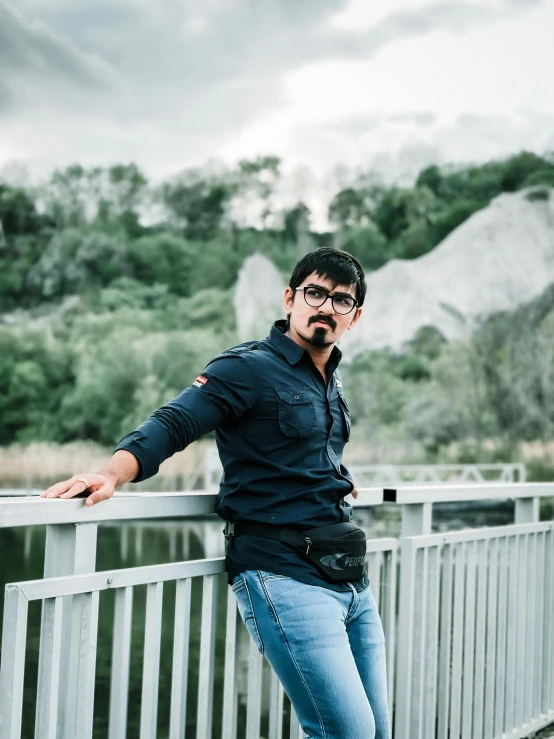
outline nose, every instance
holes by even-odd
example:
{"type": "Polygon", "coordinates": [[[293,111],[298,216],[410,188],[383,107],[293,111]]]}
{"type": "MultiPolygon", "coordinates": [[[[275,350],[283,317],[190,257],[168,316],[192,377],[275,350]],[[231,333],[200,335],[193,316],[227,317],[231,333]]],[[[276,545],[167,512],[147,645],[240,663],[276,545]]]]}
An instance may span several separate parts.
{"type": "Polygon", "coordinates": [[[329,315],[334,313],[335,312],[333,306],[332,300],[329,296],[323,305],[319,306],[318,309],[318,313],[323,313],[329,315]]]}

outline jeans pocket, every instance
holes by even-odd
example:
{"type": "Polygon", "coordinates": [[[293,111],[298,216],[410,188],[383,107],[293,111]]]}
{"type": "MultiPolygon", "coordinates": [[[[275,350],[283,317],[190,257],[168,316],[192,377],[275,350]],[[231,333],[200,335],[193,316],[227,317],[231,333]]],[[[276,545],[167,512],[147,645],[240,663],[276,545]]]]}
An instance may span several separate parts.
{"type": "Polygon", "coordinates": [[[266,582],[270,580],[285,579],[292,579],[288,576],[282,575],[266,571],[262,571],[258,570],[258,573],[262,581],[262,582],[266,582]]]}
{"type": "Polygon", "coordinates": [[[243,621],[259,652],[263,655],[264,651],[264,647],[259,630],[253,607],[249,589],[245,577],[233,583],[232,589],[236,598],[238,610],[243,621]]]}
{"type": "Polygon", "coordinates": [[[245,583],[245,578],[240,575],[236,575],[233,579],[231,586],[233,593],[235,593],[243,587],[244,587],[245,583]]]}

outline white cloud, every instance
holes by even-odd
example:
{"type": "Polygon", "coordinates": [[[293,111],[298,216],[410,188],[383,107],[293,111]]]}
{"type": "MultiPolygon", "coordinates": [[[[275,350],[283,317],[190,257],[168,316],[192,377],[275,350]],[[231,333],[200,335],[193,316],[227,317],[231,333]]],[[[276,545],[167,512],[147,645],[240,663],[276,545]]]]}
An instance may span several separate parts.
{"type": "Polygon", "coordinates": [[[0,163],[18,158],[27,161],[34,170],[76,161],[89,165],[134,160],[157,178],[216,156],[229,160],[275,151],[284,158],[287,171],[309,165],[323,189],[329,181],[327,172],[341,162],[356,168],[379,162],[392,174],[432,155],[447,160],[495,156],[522,146],[541,147],[554,139],[549,76],[554,63],[550,32],[554,24],[553,7],[533,0],[301,0],[79,0],[19,0],[16,12],[15,1],[0,0],[0,119],[0,163]]]}

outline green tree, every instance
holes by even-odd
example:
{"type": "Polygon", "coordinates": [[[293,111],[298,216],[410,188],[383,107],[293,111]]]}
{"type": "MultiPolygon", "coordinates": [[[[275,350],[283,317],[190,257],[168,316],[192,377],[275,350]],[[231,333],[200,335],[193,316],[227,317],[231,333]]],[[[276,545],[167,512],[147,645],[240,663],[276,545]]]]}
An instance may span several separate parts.
{"type": "Polygon", "coordinates": [[[408,344],[408,350],[417,356],[430,360],[436,359],[440,354],[442,349],[447,343],[445,338],[441,331],[434,326],[430,325],[426,325],[419,328],[416,332],[414,336],[408,344]]]}
{"type": "Polygon", "coordinates": [[[437,245],[450,233],[469,218],[472,214],[487,206],[488,201],[472,200],[460,200],[438,213],[434,220],[431,231],[432,239],[432,246],[437,245]]]}
{"type": "Polygon", "coordinates": [[[440,169],[437,165],[431,165],[420,172],[416,180],[415,187],[426,187],[437,196],[441,197],[441,188],[443,181],[443,175],[440,169]]]}
{"type": "Polygon", "coordinates": [[[554,188],[554,167],[550,167],[536,170],[527,176],[520,187],[523,188],[542,185],[554,188]]]}
{"type": "Polygon", "coordinates": [[[189,295],[196,289],[191,276],[195,261],[202,252],[203,247],[197,247],[181,238],[167,233],[160,233],[155,235],[147,236],[129,242],[127,248],[127,257],[130,271],[134,278],[145,285],[166,284],[171,293],[184,296],[189,295]]]}
{"type": "Polygon", "coordinates": [[[94,289],[107,284],[128,272],[126,245],[121,238],[92,229],[86,228],[81,229],[73,228],[55,233],[44,250],[38,262],[31,271],[29,277],[31,284],[38,288],[43,298],[55,298],[94,289]]]}
{"type": "Polygon", "coordinates": [[[231,185],[222,182],[203,180],[192,182],[183,182],[165,183],[162,189],[162,200],[168,210],[187,238],[193,240],[208,240],[214,237],[219,229],[230,200],[235,191],[231,185]]]}
{"type": "Polygon", "coordinates": [[[280,178],[281,159],[273,155],[264,155],[252,160],[241,160],[238,165],[239,175],[238,186],[236,191],[247,196],[251,194],[261,201],[261,224],[264,229],[267,225],[268,219],[273,215],[274,209],[272,198],[276,186],[280,178]]]}
{"type": "Polygon", "coordinates": [[[57,229],[77,227],[83,226],[87,219],[87,209],[91,209],[93,205],[86,171],[80,164],[73,164],[62,170],[56,170],[52,175],[48,183],[42,187],[40,195],[45,207],[47,216],[51,219],[57,229]]]}
{"type": "Polygon", "coordinates": [[[304,203],[299,202],[292,208],[285,211],[283,218],[283,235],[285,240],[290,242],[297,243],[310,231],[310,217],[311,213],[309,208],[304,203]]]}
{"type": "Polygon", "coordinates": [[[0,221],[5,238],[6,237],[18,235],[37,234],[44,224],[44,219],[38,214],[35,203],[31,196],[22,188],[15,188],[8,185],[0,183],[0,221]]]}
{"type": "Polygon", "coordinates": [[[385,236],[391,240],[398,238],[403,231],[420,222],[430,223],[437,208],[436,197],[428,187],[423,186],[409,189],[403,189],[394,187],[387,191],[383,196],[374,212],[374,218],[375,222],[385,236]]]}
{"type": "Polygon", "coordinates": [[[514,191],[521,187],[525,180],[531,176],[532,174],[545,169],[551,169],[554,173],[554,167],[549,167],[543,158],[531,152],[523,151],[505,161],[503,168],[502,185],[502,189],[508,191],[514,191]]]}
{"type": "Polygon", "coordinates": [[[379,268],[389,260],[391,255],[391,247],[384,236],[379,229],[373,222],[369,222],[365,227],[347,227],[337,232],[335,241],[336,246],[350,253],[359,260],[364,267],[370,270],[374,270],[379,268]]]}
{"type": "Polygon", "coordinates": [[[328,217],[330,222],[342,228],[357,227],[367,225],[370,221],[373,208],[373,203],[367,203],[366,193],[362,190],[351,187],[343,190],[335,195],[330,204],[328,210],[328,217]]]}
{"type": "Polygon", "coordinates": [[[7,444],[14,441],[45,440],[56,439],[57,425],[56,417],[62,396],[72,382],[72,372],[68,348],[53,336],[48,326],[38,329],[25,326],[0,328],[0,444],[7,444]]]}
{"type": "Polygon", "coordinates": [[[47,214],[58,229],[80,227],[93,222],[104,227],[114,225],[132,235],[139,235],[142,231],[139,221],[139,211],[145,203],[148,190],[148,181],[136,164],[130,164],[117,164],[107,168],[96,167],[87,169],[78,164],[71,165],[62,170],[56,170],[50,179],[41,189],[41,198],[47,214]]]}

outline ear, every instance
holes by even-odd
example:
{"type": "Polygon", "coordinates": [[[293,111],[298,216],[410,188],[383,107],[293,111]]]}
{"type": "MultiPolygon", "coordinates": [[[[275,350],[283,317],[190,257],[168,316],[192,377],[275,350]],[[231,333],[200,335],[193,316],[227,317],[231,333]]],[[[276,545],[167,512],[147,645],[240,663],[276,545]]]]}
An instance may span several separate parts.
{"type": "Polygon", "coordinates": [[[350,324],[347,328],[347,330],[351,330],[353,328],[360,318],[362,314],[363,309],[361,308],[357,308],[350,324]]]}
{"type": "Polygon", "coordinates": [[[291,314],[292,312],[295,293],[291,287],[286,287],[284,295],[284,309],[287,316],[291,314]]]}

